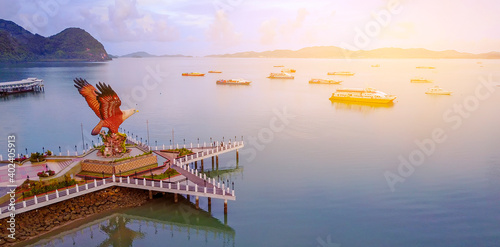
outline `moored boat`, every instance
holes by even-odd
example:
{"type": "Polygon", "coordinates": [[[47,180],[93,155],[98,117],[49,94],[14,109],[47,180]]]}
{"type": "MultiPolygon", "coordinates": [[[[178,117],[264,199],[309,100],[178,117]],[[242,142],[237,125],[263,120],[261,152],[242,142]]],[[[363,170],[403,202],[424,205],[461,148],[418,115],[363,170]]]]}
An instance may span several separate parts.
{"type": "Polygon", "coordinates": [[[425,92],[426,94],[443,95],[451,95],[452,93],[452,91],[447,91],[443,89],[438,86],[433,86],[435,87],[430,88],[425,92]]]}
{"type": "Polygon", "coordinates": [[[420,77],[416,77],[411,79],[411,83],[431,83],[434,81],[430,80],[420,77]]]}
{"type": "Polygon", "coordinates": [[[397,97],[393,95],[389,95],[385,93],[372,88],[341,88],[343,89],[338,89],[334,92],[330,98],[330,100],[335,101],[350,101],[355,102],[374,103],[378,103],[385,104],[393,102],[397,97]]]}
{"type": "Polygon", "coordinates": [[[286,73],[294,73],[297,71],[294,69],[282,69],[281,72],[286,73]]]}
{"type": "Polygon", "coordinates": [[[327,75],[336,75],[349,76],[353,76],[355,73],[350,72],[346,71],[342,71],[340,72],[328,72],[327,75]]]}
{"type": "Polygon", "coordinates": [[[182,73],[182,76],[202,76],[206,75],[204,73],[192,72],[190,73],[182,73]]]}
{"type": "Polygon", "coordinates": [[[420,69],[435,69],[435,67],[429,66],[418,66],[415,68],[420,69]]]}
{"type": "Polygon", "coordinates": [[[284,67],[284,65],[276,65],[273,67],[284,67]]]}
{"type": "Polygon", "coordinates": [[[270,75],[266,78],[275,79],[294,79],[294,76],[290,75],[291,74],[280,72],[282,73],[270,73],[270,75]]]}
{"type": "Polygon", "coordinates": [[[216,71],[218,70],[213,71],[215,70],[211,70],[207,72],[210,73],[222,73],[222,71],[216,71]]]}
{"type": "Polygon", "coordinates": [[[380,64],[374,64],[376,65],[371,65],[371,67],[380,67],[380,64]]]}
{"type": "Polygon", "coordinates": [[[220,79],[222,80],[217,80],[216,84],[227,85],[250,85],[251,81],[246,80],[242,79],[232,79],[228,80],[220,79]]]}
{"type": "Polygon", "coordinates": [[[339,81],[327,79],[312,79],[308,82],[311,84],[341,84],[342,81],[339,81]]]}

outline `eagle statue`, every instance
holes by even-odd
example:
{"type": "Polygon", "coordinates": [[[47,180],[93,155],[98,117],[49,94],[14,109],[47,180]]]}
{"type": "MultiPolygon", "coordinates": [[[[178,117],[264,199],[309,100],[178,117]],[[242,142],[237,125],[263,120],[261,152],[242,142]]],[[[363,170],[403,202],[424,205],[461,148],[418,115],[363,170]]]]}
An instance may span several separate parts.
{"type": "Polygon", "coordinates": [[[91,133],[93,135],[98,135],[103,127],[107,127],[111,133],[118,133],[118,128],[125,120],[138,111],[134,109],[124,110],[120,110],[121,100],[110,86],[100,82],[96,85],[97,89],[86,81],[85,79],[77,78],[74,81],[79,93],[85,98],[89,106],[100,119],[100,122],[94,128],[91,133]]]}

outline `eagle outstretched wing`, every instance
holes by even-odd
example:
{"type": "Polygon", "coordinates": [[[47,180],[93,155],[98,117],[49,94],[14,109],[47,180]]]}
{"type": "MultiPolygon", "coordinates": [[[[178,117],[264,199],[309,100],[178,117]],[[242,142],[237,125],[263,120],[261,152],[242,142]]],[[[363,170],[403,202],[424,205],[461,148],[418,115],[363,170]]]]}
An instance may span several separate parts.
{"type": "Polygon", "coordinates": [[[119,115],[123,113],[120,109],[121,101],[115,92],[110,86],[100,82],[97,85],[98,92],[97,93],[97,100],[101,106],[99,107],[101,119],[105,120],[113,116],[119,115]]]}
{"type": "Polygon", "coordinates": [[[80,78],[76,78],[75,80],[74,78],[75,85],[74,85],[78,90],[80,94],[84,97],[87,102],[89,106],[95,113],[98,117],[102,119],[100,111],[100,104],[98,100],[97,99],[97,91],[94,86],[90,84],[84,79],[80,78]]]}

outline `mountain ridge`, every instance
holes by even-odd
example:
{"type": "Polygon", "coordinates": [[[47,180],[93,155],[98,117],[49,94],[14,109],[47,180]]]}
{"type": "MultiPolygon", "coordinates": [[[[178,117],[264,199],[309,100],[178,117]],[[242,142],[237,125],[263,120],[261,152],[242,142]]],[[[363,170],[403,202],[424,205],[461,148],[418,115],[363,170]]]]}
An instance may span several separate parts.
{"type": "Polygon", "coordinates": [[[342,48],[334,46],[315,46],[311,47],[307,47],[297,50],[273,50],[260,52],[250,51],[227,54],[221,54],[209,55],[205,57],[230,57],[263,58],[347,58],[358,59],[381,58],[397,58],[401,59],[410,58],[425,58],[448,59],[500,59],[500,52],[492,52],[476,54],[464,52],[459,52],[455,50],[434,51],[423,48],[396,48],[392,47],[386,48],[379,48],[371,50],[364,50],[352,51],[342,48]]]}
{"type": "Polygon", "coordinates": [[[26,62],[49,61],[88,61],[90,62],[111,60],[103,45],[83,29],[71,27],[49,37],[44,37],[37,34],[33,34],[15,23],[11,21],[0,19],[0,62],[26,62]]]}

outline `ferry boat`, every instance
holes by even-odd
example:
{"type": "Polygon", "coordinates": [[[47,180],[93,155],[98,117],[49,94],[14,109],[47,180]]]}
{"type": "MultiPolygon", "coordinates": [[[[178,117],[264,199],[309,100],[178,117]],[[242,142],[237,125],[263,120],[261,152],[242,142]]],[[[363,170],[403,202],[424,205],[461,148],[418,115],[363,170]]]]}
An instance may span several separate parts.
{"type": "Polygon", "coordinates": [[[376,65],[371,65],[371,67],[380,67],[380,64],[374,64],[376,65]]]}
{"type": "Polygon", "coordinates": [[[275,79],[294,79],[294,76],[293,76],[288,73],[280,72],[282,73],[271,73],[269,74],[271,75],[266,78],[275,79]]]}
{"type": "Polygon", "coordinates": [[[338,75],[349,76],[353,76],[355,73],[344,71],[340,71],[342,72],[328,72],[327,75],[338,75]]]}
{"type": "Polygon", "coordinates": [[[308,82],[311,84],[341,84],[342,81],[339,81],[327,79],[312,79],[308,82]]]}
{"type": "Polygon", "coordinates": [[[182,73],[182,76],[202,76],[206,75],[204,73],[192,72],[190,73],[182,73]]]}
{"type": "Polygon", "coordinates": [[[420,77],[415,77],[417,78],[412,78],[411,81],[411,83],[432,83],[432,80],[430,80],[420,77]]]}
{"type": "Polygon", "coordinates": [[[4,82],[0,82],[0,95],[4,95],[18,93],[27,92],[31,91],[38,92],[44,91],[44,86],[43,81],[42,79],[34,78],[28,78],[20,81],[4,82]]]}
{"type": "Polygon", "coordinates": [[[232,79],[228,80],[220,79],[222,80],[217,80],[216,84],[227,85],[250,85],[251,81],[246,80],[242,79],[232,79]]]}
{"type": "Polygon", "coordinates": [[[359,102],[368,103],[380,103],[385,104],[393,102],[397,97],[393,95],[389,95],[385,93],[372,88],[344,88],[342,89],[338,89],[334,92],[330,98],[330,100],[359,102]]]}
{"type": "Polygon", "coordinates": [[[297,71],[294,69],[282,69],[281,72],[286,73],[294,73],[297,71]]]}
{"type": "Polygon", "coordinates": [[[444,90],[438,86],[433,86],[435,87],[430,88],[425,92],[426,94],[443,95],[451,95],[452,93],[452,91],[448,91],[444,90]]]}
{"type": "Polygon", "coordinates": [[[216,71],[210,70],[212,71],[208,71],[208,73],[222,73],[222,71],[216,71]]]}
{"type": "Polygon", "coordinates": [[[420,69],[435,69],[435,67],[427,66],[418,66],[415,68],[420,69]]]}

